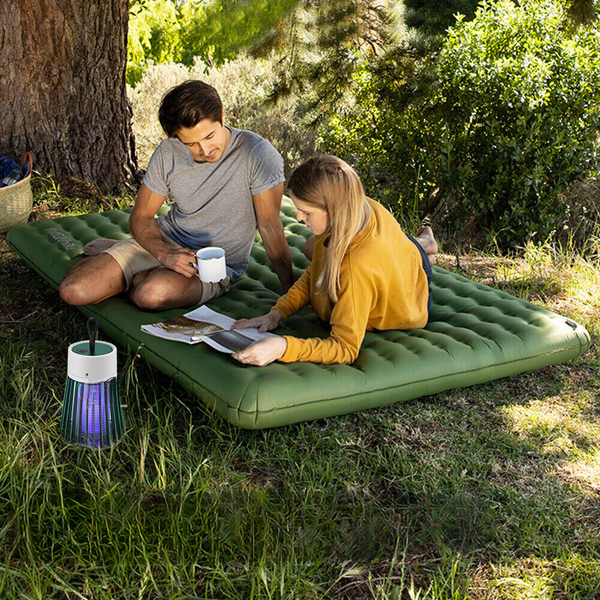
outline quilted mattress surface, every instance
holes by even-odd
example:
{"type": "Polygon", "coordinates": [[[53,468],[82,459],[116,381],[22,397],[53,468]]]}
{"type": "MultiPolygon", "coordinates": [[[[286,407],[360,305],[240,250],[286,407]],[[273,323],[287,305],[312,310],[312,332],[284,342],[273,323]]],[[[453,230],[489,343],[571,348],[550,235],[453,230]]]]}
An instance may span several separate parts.
{"type": "MultiPolygon", "coordinates": [[[[95,316],[104,332],[116,342],[138,351],[147,361],[201,399],[219,415],[237,426],[253,429],[267,428],[347,413],[432,394],[448,389],[476,384],[572,359],[588,350],[591,337],[582,326],[548,310],[440,268],[433,267],[431,319],[424,330],[367,332],[358,359],[351,365],[319,365],[307,363],[273,364],[263,368],[246,366],[202,344],[191,346],[154,337],[140,331],[141,325],[171,318],[191,309],[156,312],[141,311],[123,297],[80,308],[87,316],[95,316]]],[[[12,229],[6,238],[10,246],[41,275],[56,288],[74,262],[80,259],[83,245],[96,237],[128,238],[128,210],[98,213],[31,222],[12,229]]],[[[228,294],[209,303],[211,308],[235,318],[259,315],[271,308],[281,291],[260,240],[256,240],[247,273],[234,284],[228,294]]],[[[311,231],[295,220],[293,204],[285,199],[281,213],[293,259],[296,279],[309,264],[301,249],[311,231]]],[[[328,336],[328,327],[307,307],[283,323],[276,332],[304,337],[328,336]]]]}

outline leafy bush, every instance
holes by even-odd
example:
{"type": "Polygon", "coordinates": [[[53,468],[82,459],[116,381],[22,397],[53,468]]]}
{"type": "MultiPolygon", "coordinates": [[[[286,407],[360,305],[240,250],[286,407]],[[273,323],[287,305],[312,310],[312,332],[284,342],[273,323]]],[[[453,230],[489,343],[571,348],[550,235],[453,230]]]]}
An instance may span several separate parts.
{"type": "Polygon", "coordinates": [[[271,49],[277,47],[281,36],[282,24],[299,4],[301,0],[248,0],[244,2],[228,0],[132,0],[129,17],[127,83],[133,88],[140,82],[147,68],[152,64],[181,63],[191,68],[197,58],[212,66],[219,66],[239,55],[241,51],[252,49],[256,55],[265,56],[264,48],[271,49]]]}
{"type": "Polygon", "coordinates": [[[356,92],[353,101],[340,111],[321,132],[318,143],[325,151],[339,156],[354,166],[359,173],[368,194],[387,205],[406,226],[420,219],[427,210],[428,200],[436,188],[435,161],[431,160],[434,154],[438,124],[432,113],[433,92],[431,87],[434,57],[418,56],[403,48],[398,48],[355,75],[356,92]]]}
{"type": "Polygon", "coordinates": [[[380,81],[373,81],[374,68],[364,77],[363,96],[357,98],[357,112],[336,118],[322,140],[330,149],[354,155],[361,170],[376,165],[383,173],[373,187],[390,179],[393,191],[403,194],[399,206],[405,210],[410,198],[421,212],[432,209],[432,196],[444,199],[449,224],[463,228],[467,218],[476,229],[484,230],[503,248],[518,245],[535,234],[545,240],[568,215],[569,207],[564,195],[571,183],[597,171],[600,161],[597,138],[600,121],[600,34],[597,23],[576,28],[569,20],[564,5],[556,0],[528,0],[518,6],[508,0],[491,3],[483,2],[473,21],[465,22],[459,17],[455,26],[451,28],[437,61],[435,84],[424,99],[408,104],[393,101],[394,86],[400,90],[416,78],[406,64],[400,64],[395,78],[389,73],[380,81]]]}
{"type": "Polygon", "coordinates": [[[133,124],[141,167],[145,168],[152,153],[164,136],[158,120],[158,109],[163,95],[169,88],[191,78],[202,79],[217,89],[223,101],[225,110],[225,123],[238,128],[250,130],[268,139],[283,156],[286,175],[301,162],[315,153],[315,134],[305,127],[300,113],[302,100],[293,94],[276,104],[267,101],[275,75],[272,63],[242,56],[219,67],[209,68],[197,59],[191,69],[179,64],[149,65],[137,86],[127,89],[133,112],[133,124]]]}
{"type": "Polygon", "coordinates": [[[441,54],[439,65],[441,102],[448,153],[440,163],[448,192],[461,200],[462,209],[483,216],[483,225],[493,228],[500,244],[521,243],[535,232],[544,239],[569,212],[564,193],[573,181],[596,170],[599,163],[597,136],[600,119],[600,33],[596,25],[574,29],[566,17],[564,6],[554,1],[538,0],[527,2],[520,7],[506,0],[494,4],[483,4],[474,21],[465,24],[460,20],[450,32],[441,54]]]}
{"type": "Polygon", "coordinates": [[[129,14],[128,44],[127,83],[133,87],[138,84],[149,64],[159,64],[179,61],[181,51],[180,30],[180,23],[181,17],[173,0],[146,0],[133,3],[129,14]]]}
{"type": "Polygon", "coordinates": [[[478,4],[478,0],[447,0],[443,3],[438,0],[403,0],[404,10],[404,20],[409,28],[417,31],[421,34],[426,36],[443,38],[449,26],[453,25],[456,19],[456,15],[459,13],[463,15],[468,19],[473,18],[476,8],[478,4]]]}

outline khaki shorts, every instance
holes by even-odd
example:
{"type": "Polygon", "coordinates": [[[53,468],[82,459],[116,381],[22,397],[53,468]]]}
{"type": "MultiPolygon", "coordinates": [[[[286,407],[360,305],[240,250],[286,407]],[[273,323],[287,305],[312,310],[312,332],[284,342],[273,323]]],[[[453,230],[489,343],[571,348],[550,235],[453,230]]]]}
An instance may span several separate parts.
{"type": "MultiPolygon", "coordinates": [[[[133,238],[128,238],[118,242],[102,252],[113,257],[122,269],[126,282],[126,291],[131,287],[134,276],[138,273],[144,271],[151,271],[164,266],[150,253],[146,250],[133,238]]],[[[230,278],[228,275],[226,278],[216,283],[210,283],[202,282],[202,295],[199,300],[199,304],[203,304],[214,298],[220,296],[228,291],[230,287],[230,278]]],[[[180,248],[180,246],[165,236],[163,241],[169,246],[173,248],[180,248]]]]}

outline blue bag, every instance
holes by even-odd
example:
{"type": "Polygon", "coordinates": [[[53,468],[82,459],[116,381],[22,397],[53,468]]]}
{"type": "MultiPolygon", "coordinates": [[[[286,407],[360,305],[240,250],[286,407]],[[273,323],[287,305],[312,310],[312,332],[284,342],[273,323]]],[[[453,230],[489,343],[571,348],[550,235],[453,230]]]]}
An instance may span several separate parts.
{"type": "Polygon", "coordinates": [[[9,173],[15,169],[20,169],[19,165],[12,159],[8,157],[0,157],[0,181],[6,177],[9,173]]]}

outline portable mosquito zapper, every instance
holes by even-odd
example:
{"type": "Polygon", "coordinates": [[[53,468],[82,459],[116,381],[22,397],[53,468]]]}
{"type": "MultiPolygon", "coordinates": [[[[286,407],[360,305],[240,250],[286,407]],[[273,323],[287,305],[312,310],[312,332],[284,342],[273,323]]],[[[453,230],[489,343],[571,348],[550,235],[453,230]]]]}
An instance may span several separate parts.
{"type": "Polygon", "coordinates": [[[95,319],[90,318],[87,323],[89,340],[77,342],[68,347],[68,374],[66,384],[60,425],[61,431],[66,440],[72,443],[98,448],[108,447],[120,440],[125,431],[124,415],[119,398],[117,383],[117,351],[113,344],[95,339],[98,325],[95,319]]]}

